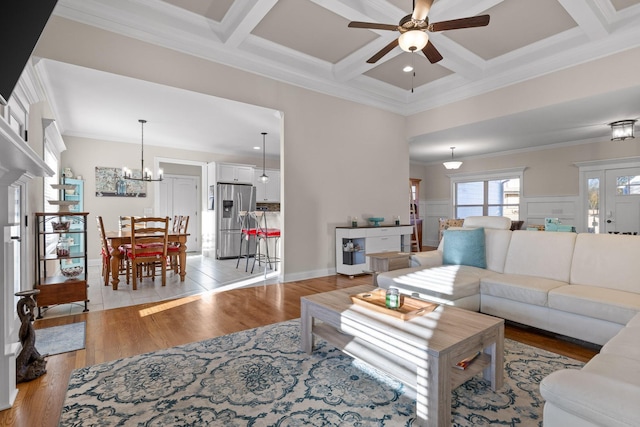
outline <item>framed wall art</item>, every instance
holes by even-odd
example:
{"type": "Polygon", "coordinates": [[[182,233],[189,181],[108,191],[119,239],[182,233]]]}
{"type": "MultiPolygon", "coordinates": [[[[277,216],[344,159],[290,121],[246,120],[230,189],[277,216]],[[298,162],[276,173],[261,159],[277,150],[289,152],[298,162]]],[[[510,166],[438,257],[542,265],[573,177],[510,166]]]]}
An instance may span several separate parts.
{"type": "MultiPolygon", "coordinates": [[[[140,181],[126,180],[122,178],[122,168],[100,167],[95,167],[96,197],[146,197],[146,182],[140,181]]],[[[140,170],[133,170],[131,174],[135,177],[141,177],[140,170]]]]}

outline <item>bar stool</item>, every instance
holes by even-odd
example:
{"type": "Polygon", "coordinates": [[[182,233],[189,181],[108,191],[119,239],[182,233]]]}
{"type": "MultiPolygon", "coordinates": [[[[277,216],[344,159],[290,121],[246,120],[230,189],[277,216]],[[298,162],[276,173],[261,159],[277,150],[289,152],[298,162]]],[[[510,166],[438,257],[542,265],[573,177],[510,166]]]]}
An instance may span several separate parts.
{"type": "Polygon", "coordinates": [[[267,217],[266,212],[262,211],[251,212],[251,216],[256,220],[256,254],[252,268],[251,274],[255,267],[256,259],[260,267],[262,262],[265,262],[265,278],[267,273],[267,263],[270,269],[274,269],[271,264],[275,264],[275,269],[277,272],[277,264],[280,260],[278,253],[278,245],[281,234],[280,229],[274,228],[269,228],[267,225],[267,217]],[[273,242],[273,250],[274,254],[270,256],[269,249],[270,242],[273,242]],[[263,255],[261,246],[264,246],[265,253],[263,255]]]}
{"type": "Polygon", "coordinates": [[[250,252],[251,245],[251,241],[256,241],[257,228],[252,226],[254,222],[252,217],[248,211],[239,211],[238,217],[238,221],[241,229],[239,253],[237,261],[236,268],[240,267],[239,266],[240,258],[246,258],[245,272],[249,271],[248,270],[248,261],[251,255],[250,252]],[[246,252],[244,256],[242,254],[243,241],[246,241],[246,252]]]}

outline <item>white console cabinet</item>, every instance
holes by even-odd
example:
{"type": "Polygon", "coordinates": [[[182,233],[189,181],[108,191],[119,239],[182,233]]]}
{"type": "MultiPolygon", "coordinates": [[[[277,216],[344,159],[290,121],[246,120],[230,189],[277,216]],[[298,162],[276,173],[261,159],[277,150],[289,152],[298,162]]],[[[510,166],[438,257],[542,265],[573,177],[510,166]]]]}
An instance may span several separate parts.
{"type": "Polygon", "coordinates": [[[336,273],[352,276],[367,273],[370,269],[367,254],[386,252],[411,252],[411,240],[412,226],[408,225],[399,226],[343,227],[336,227],[336,273]]]}

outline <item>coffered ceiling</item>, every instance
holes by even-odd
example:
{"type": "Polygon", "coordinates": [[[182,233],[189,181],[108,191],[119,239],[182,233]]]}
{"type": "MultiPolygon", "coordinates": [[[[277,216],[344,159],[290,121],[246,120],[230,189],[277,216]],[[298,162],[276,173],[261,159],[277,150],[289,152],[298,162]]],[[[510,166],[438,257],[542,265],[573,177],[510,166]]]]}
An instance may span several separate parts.
{"type": "MultiPolygon", "coordinates": [[[[289,83],[405,115],[417,113],[640,46],[640,0],[435,0],[429,15],[430,23],[484,14],[492,16],[487,27],[428,33],[431,41],[445,58],[433,65],[420,53],[407,53],[397,47],[373,65],[365,61],[398,36],[397,32],[346,27],[351,20],[395,24],[412,10],[412,0],[59,0],[55,14],[289,83]],[[415,74],[403,72],[405,65],[413,65],[415,74]]],[[[625,93],[593,100],[594,106],[580,105],[580,114],[585,117],[580,132],[557,134],[544,123],[549,120],[544,111],[516,118],[547,135],[544,139],[532,137],[515,144],[521,146],[593,138],[606,133],[606,126],[590,133],[584,131],[586,124],[600,123],[605,125],[610,118],[602,114],[603,102],[620,103],[625,93]]],[[[420,148],[422,144],[450,144],[444,132],[409,140],[413,160],[427,162],[449,155],[448,149],[436,154],[420,148]]],[[[509,137],[512,131],[499,120],[464,129],[467,136],[490,140],[499,129],[501,137],[509,137]]],[[[87,129],[71,129],[83,121],[71,117],[82,113],[61,107],[69,134],[89,134],[87,129]]],[[[559,120],[566,114],[579,121],[574,111],[558,107],[547,112],[559,120]]],[[[640,116],[637,98],[632,98],[625,114],[640,116]]],[[[51,68],[49,81],[54,82],[65,77],[51,68]]],[[[483,150],[488,153],[510,148],[497,145],[483,150]]],[[[58,91],[58,104],[65,105],[65,95],[58,91]]]]}

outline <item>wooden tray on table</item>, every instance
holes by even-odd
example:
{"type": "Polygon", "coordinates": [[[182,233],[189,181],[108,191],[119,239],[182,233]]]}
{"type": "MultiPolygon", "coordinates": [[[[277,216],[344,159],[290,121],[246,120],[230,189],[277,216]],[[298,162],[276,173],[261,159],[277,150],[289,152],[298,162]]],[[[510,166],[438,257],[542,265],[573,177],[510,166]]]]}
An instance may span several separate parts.
{"type": "Polygon", "coordinates": [[[386,289],[375,289],[374,291],[350,295],[350,297],[353,303],[380,313],[392,316],[402,320],[408,320],[414,317],[426,314],[431,312],[437,308],[439,304],[417,299],[401,294],[400,297],[401,306],[397,309],[390,309],[386,307],[386,289]]]}

